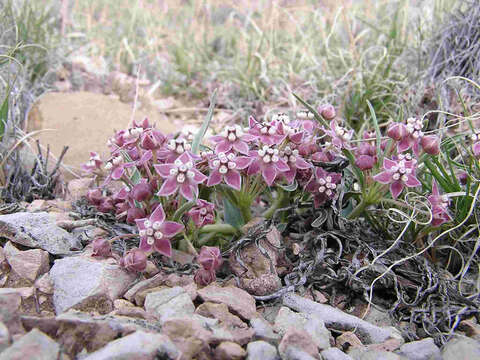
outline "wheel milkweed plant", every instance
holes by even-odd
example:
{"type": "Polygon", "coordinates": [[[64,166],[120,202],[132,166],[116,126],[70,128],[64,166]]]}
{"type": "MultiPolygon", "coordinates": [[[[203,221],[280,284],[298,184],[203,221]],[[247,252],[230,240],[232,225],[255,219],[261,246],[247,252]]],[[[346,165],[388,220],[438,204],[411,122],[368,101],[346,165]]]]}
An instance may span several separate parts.
{"type": "MultiPolygon", "coordinates": [[[[164,134],[148,121],[134,122],[130,128],[116,132],[108,142],[110,156],[105,163],[94,152],[83,170],[97,174],[103,167],[107,173],[103,186],[89,191],[87,198],[101,212],[112,212],[124,217],[128,223],[136,224],[140,244],[123,257],[120,263],[129,270],[144,271],[148,254],[156,252],[168,257],[172,256],[172,245],[199,255],[196,260],[201,266],[195,277],[197,282],[204,285],[213,281],[221,263],[221,254],[217,246],[223,240],[240,234],[240,227],[252,220],[252,210],[260,210],[259,199],[270,204],[262,215],[267,218],[272,216],[276,210],[293,202],[294,198],[311,199],[315,209],[337,200],[346,173],[353,175],[352,189],[342,189],[343,215],[351,219],[365,215],[376,226],[375,214],[369,214],[370,209],[383,203],[402,209],[417,209],[401,198],[409,191],[424,196],[424,208],[417,211],[427,215],[428,221],[412,225],[414,240],[453,223],[456,217],[451,210],[451,200],[457,198],[457,208],[467,212],[472,203],[472,195],[478,187],[471,177],[453,169],[478,167],[480,152],[480,136],[475,134],[469,138],[472,144],[466,153],[458,153],[456,158],[441,153],[442,146],[451,148],[451,142],[442,143],[439,133],[423,133],[424,125],[422,119],[411,118],[389,124],[385,135],[381,133],[372,108],[373,131],[366,131],[359,137],[341,124],[332,105],[327,104],[315,109],[297,97],[308,110],[297,112],[294,117],[282,112],[262,121],[249,116],[247,128],[237,125],[227,126],[217,135],[204,139],[213,111],[215,92],[206,119],[199,132],[193,140],[181,134],[164,134]],[[339,159],[348,159],[350,164],[345,174],[328,170],[322,164],[335,162],[339,159]],[[121,189],[112,194],[107,194],[106,187],[112,181],[123,183],[121,189]]],[[[110,254],[107,242],[99,240],[94,243],[94,254],[102,256],[110,254]]]]}

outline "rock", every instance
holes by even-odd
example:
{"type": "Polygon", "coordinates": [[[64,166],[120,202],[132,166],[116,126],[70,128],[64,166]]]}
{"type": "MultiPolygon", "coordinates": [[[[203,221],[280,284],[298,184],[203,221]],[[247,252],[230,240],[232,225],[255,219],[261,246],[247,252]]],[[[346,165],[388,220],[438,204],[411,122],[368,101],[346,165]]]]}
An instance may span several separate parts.
{"type": "Polygon", "coordinates": [[[280,336],[273,331],[273,327],[265,320],[261,318],[255,318],[250,320],[250,325],[254,331],[254,338],[257,340],[263,340],[269,342],[276,342],[280,340],[280,336]]]}
{"type": "Polygon", "coordinates": [[[336,346],[340,349],[341,349],[345,351],[351,347],[363,347],[363,344],[353,332],[347,331],[336,338],[336,346]]]}
{"type": "Polygon", "coordinates": [[[146,311],[154,316],[163,324],[167,319],[184,316],[189,316],[194,315],[195,307],[190,297],[183,288],[176,286],[178,287],[168,288],[147,294],[145,301],[145,307],[146,311]]]}
{"type": "Polygon", "coordinates": [[[54,291],[53,284],[53,283],[50,277],[49,273],[46,273],[36,280],[34,286],[35,284],[36,289],[45,294],[47,294],[52,295],[54,291]]]}
{"type": "Polygon", "coordinates": [[[294,310],[307,314],[317,315],[329,327],[339,330],[351,330],[356,329],[356,333],[364,344],[376,343],[380,343],[392,336],[392,330],[378,327],[367,322],[352,315],[347,314],[338,309],[331,306],[314,302],[293,293],[287,293],[283,298],[283,304],[294,310]]]}
{"type": "Polygon", "coordinates": [[[254,330],[249,328],[247,324],[242,321],[239,317],[230,313],[226,304],[218,304],[210,302],[206,302],[197,307],[195,313],[204,317],[217,319],[219,322],[219,326],[229,332],[232,336],[234,341],[241,345],[247,344],[252,338],[254,334],[254,330]]]}
{"type": "Polygon", "coordinates": [[[279,345],[278,350],[282,359],[286,360],[301,359],[319,359],[319,355],[317,347],[313,339],[308,332],[304,330],[290,327],[286,332],[281,341],[279,345]]]}
{"type": "Polygon", "coordinates": [[[350,356],[346,354],[339,349],[335,347],[331,347],[331,348],[321,351],[321,355],[323,359],[324,360],[353,360],[350,356]]]}
{"type": "Polygon", "coordinates": [[[264,341],[256,341],[250,342],[247,346],[247,360],[255,360],[259,359],[264,360],[278,360],[280,359],[278,355],[277,349],[272,345],[264,341]]]}
{"type": "Polygon", "coordinates": [[[240,286],[245,290],[251,294],[261,296],[273,293],[281,287],[281,282],[276,269],[278,258],[278,249],[281,245],[281,235],[275,227],[272,227],[267,234],[266,238],[259,240],[258,244],[251,244],[241,249],[240,256],[242,263],[240,263],[234,253],[231,254],[229,264],[233,272],[240,278],[240,286]],[[267,255],[262,254],[262,248],[267,255]]]}
{"type": "Polygon", "coordinates": [[[309,333],[317,346],[321,349],[325,349],[330,347],[330,333],[326,328],[323,320],[313,314],[306,314],[293,312],[288,307],[282,307],[276,317],[274,326],[274,330],[282,336],[291,328],[301,329],[309,333]]]}
{"type": "Polygon", "coordinates": [[[23,334],[24,330],[22,325],[20,321],[19,312],[21,304],[21,295],[16,289],[8,288],[0,288],[0,320],[8,329],[11,335],[19,334],[23,334]]]}
{"type": "Polygon", "coordinates": [[[115,299],[113,303],[114,309],[117,310],[121,308],[132,307],[136,306],[135,305],[128,301],[123,299],[115,299]]]}
{"type": "Polygon", "coordinates": [[[11,341],[11,339],[9,331],[5,324],[2,322],[0,322],[0,353],[4,350],[10,345],[11,341]]]}
{"type": "Polygon", "coordinates": [[[210,332],[210,338],[209,343],[212,345],[217,345],[225,341],[234,342],[233,335],[224,327],[220,323],[217,319],[209,318],[196,314],[195,314],[190,318],[189,318],[199,323],[202,327],[210,332]]]}
{"type": "Polygon", "coordinates": [[[442,358],[440,350],[435,344],[433,338],[427,338],[422,340],[406,343],[401,346],[399,353],[412,360],[441,360],[442,358]]]}
{"type": "Polygon", "coordinates": [[[442,353],[444,360],[461,360],[480,359],[480,342],[467,337],[461,336],[456,336],[451,339],[444,345],[442,349],[442,353]]]}
{"type": "Polygon", "coordinates": [[[401,356],[391,352],[372,350],[364,350],[359,348],[355,348],[349,352],[349,356],[356,360],[409,360],[401,356]]]}
{"type": "Polygon", "coordinates": [[[74,237],[66,231],[55,224],[54,218],[45,212],[34,213],[24,212],[18,212],[5,215],[0,215],[0,233],[7,235],[12,241],[21,245],[32,248],[39,248],[48,251],[50,254],[57,255],[70,253],[71,250],[78,250],[82,248],[81,243],[74,237]]]}
{"type": "Polygon", "coordinates": [[[363,320],[367,321],[367,322],[377,326],[382,327],[392,326],[392,321],[388,313],[389,312],[379,310],[378,308],[372,306],[365,317],[363,317],[363,320]]]}
{"type": "Polygon", "coordinates": [[[49,256],[47,252],[39,249],[21,251],[14,247],[12,243],[9,240],[4,247],[4,253],[7,260],[12,269],[21,277],[27,279],[33,283],[38,276],[48,272],[49,268],[49,256]]]}
{"type": "Polygon", "coordinates": [[[181,352],[182,354],[182,359],[190,359],[194,358],[203,359],[209,359],[210,349],[208,345],[211,339],[211,333],[205,329],[203,327],[198,321],[190,318],[178,318],[174,319],[168,320],[162,325],[162,332],[170,338],[181,352]]]}
{"type": "Polygon", "coordinates": [[[480,341],[480,325],[479,325],[471,320],[470,319],[466,319],[466,320],[461,321],[457,329],[458,330],[464,332],[466,336],[473,338],[478,341],[480,341]]]}
{"type": "Polygon", "coordinates": [[[199,296],[205,301],[208,301],[216,303],[222,303],[228,306],[229,310],[233,313],[238,315],[244,319],[248,320],[258,316],[256,312],[256,306],[254,298],[245,291],[236,287],[220,287],[215,284],[212,284],[197,291],[199,296]]]}
{"type": "Polygon", "coordinates": [[[89,189],[94,182],[94,178],[81,178],[75,179],[69,181],[67,185],[67,193],[66,200],[73,202],[79,200],[86,195],[89,189]]]}
{"type": "MultiPolygon", "coordinates": [[[[27,132],[44,129],[55,129],[55,131],[47,131],[36,135],[42,144],[49,145],[53,155],[58,157],[65,145],[70,146],[64,158],[64,166],[73,172],[80,173],[80,166],[89,160],[89,151],[98,151],[103,160],[108,153],[106,142],[112,136],[115,129],[120,130],[128,127],[132,117],[132,109],[130,105],[122,103],[117,99],[101,94],[85,92],[63,93],[50,92],[43,95],[33,106],[28,115],[27,132]]],[[[146,112],[138,108],[134,115],[135,120],[143,120],[147,115],[153,124],[157,121],[157,128],[163,132],[168,133],[178,130],[166,119],[161,117],[157,111],[146,112]]]]}
{"type": "Polygon", "coordinates": [[[73,308],[81,310],[91,309],[104,314],[113,310],[113,301],[123,295],[128,287],[136,277],[136,274],[127,272],[116,264],[115,260],[111,258],[107,259],[100,259],[92,257],[74,256],[56,260],[50,271],[50,276],[54,285],[54,292],[53,299],[56,313],[59,314],[69,309],[73,308]]]}
{"type": "Polygon", "coordinates": [[[113,311],[109,313],[109,315],[116,316],[123,316],[137,318],[153,321],[156,321],[156,318],[152,315],[148,313],[142,308],[134,306],[132,307],[122,307],[113,311]]]}
{"type": "Polygon", "coordinates": [[[33,329],[28,333],[23,336],[12,345],[1,353],[0,354],[0,360],[23,360],[27,359],[44,360],[57,360],[60,352],[60,348],[58,344],[49,337],[37,329],[33,329]]]}
{"type": "Polygon", "coordinates": [[[219,344],[215,350],[214,355],[215,360],[240,360],[245,358],[247,354],[245,350],[239,345],[233,342],[223,342],[219,344]]]}
{"type": "Polygon", "coordinates": [[[136,331],[136,332],[111,342],[104,347],[90,354],[82,360],[125,360],[129,359],[144,360],[152,360],[160,358],[177,359],[180,354],[176,347],[167,336],[160,334],[154,334],[141,331],[136,331]]]}
{"type": "Polygon", "coordinates": [[[72,310],[55,317],[21,316],[23,326],[28,330],[37,328],[48,335],[55,338],[62,346],[62,348],[69,356],[74,357],[84,349],[89,352],[98,350],[110,342],[121,337],[128,335],[136,331],[142,331],[152,333],[157,333],[161,330],[158,323],[154,323],[140,319],[133,319],[125,317],[104,315],[102,316],[91,316],[87,314],[72,310]]]}

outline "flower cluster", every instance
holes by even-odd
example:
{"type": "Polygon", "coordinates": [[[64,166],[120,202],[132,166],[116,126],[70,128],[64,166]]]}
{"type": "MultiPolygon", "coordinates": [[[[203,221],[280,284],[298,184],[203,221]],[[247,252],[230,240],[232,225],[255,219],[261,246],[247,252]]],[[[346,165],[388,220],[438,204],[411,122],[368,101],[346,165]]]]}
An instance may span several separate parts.
{"type": "Polygon", "coordinates": [[[202,267],[195,272],[194,280],[198,285],[205,286],[215,281],[216,277],[216,271],[218,271],[223,262],[220,251],[218,247],[213,247],[203,246],[197,258],[197,263],[202,267]]]}

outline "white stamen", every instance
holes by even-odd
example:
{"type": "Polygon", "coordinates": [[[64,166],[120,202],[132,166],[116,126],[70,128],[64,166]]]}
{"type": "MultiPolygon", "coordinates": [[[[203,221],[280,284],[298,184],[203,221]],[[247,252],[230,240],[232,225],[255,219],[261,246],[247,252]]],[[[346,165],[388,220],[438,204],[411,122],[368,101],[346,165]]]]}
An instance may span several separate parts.
{"type": "Polygon", "coordinates": [[[178,174],[178,169],[176,168],[171,168],[169,172],[170,175],[174,176],[178,174]]]}
{"type": "Polygon", "coordinates": [[[161,239],[163,237],[163,233],[159,231],[158,231],[154,233],[154,237],[157,239],[161,239]]]}
{"type": "Polygon", "coordinates": [[[155,230],[159,230],[162,224],[161,222],[157,221],[156,221],[152,224],[152,228],[155,230]]]}
{"type": "Polygon", "coordinates": [[[184,183],[185,181],[185,177],[184,173],[180,173],[177,177],[176,179],[178,183],[184,183]]]}
{"type": "Polygon", "coordinates": [[[228,168],[225,166],[223,165],[219,168],[219,172],[222,174],[226,174],[228,172],[228,168]]]}
{"type": "Polygon", "coordinates": [[[153,237],[148,237],[146,242],[147,242],[148,245],[153,245],[155,240],[154,239],[153,237]]]}
{"type": "Polygon", "coordinates": [[[148,228],[147,230],[146,228],[146,232],[147,236],[152,236],[154,231],[153,230],[152,228],[148,228]]]}
{"type": "Polygon", "coordinates": [[[187,178],[194,178],[195,174],[193,171],[189,170],[188,172],[187,170],[187,178]]]}

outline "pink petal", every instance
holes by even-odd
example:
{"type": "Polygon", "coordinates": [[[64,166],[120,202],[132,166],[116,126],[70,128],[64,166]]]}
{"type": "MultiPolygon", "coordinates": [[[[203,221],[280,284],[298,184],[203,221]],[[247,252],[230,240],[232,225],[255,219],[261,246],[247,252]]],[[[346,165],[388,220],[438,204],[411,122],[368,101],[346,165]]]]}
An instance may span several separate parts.
{"type": "Polygon", "coordinates": [[[210,175],[207,182],[207,186],[211,186],[218,185],[222,180],[222,174],[217,170],[213,170],[210,174],[210,175]]]}
{"type": "Polygon", "coordinates": [[[258,159],[254,159],[254,160],[250,165],[247,172],[248,175],[252,175],[258,173],[260,170],[259,161],[258,159]]]}
{"type": "Polygon", "coordinates": [[[387,184],[391,182],[392,176],[390,172],[386,171],[385,171],[373,176],[373,178],[374,180],[383,184],[387,184]]]}
{"type": "Polygon", "coordinates": [[[207,179],[207,176],[203,174],[199,171],[196,169],[192,168],[191,171],[193,171],[195,175],[194,176],[192,180],[197,184],[202,183],[207,179]]]}
{"type": "Polygon", "coordinates": [[[170,175],[170,170],[176,167],[172,164],[164,164],[160,165],[154,165],[154,167],[157,173],[164,178],[169,177],[170,175]]]}
{"type": "Polygon", "coordinates": [[[299,143],[303,140],[304,134],[304,132],[298,132],[293,134],[289,137],[291,141],[298,144],[299,143]]]}
{"type": "Polygon", "coordinates": [[[139,230],[143,230],[145,229],[144,222],[148,219],[144,218],[142,219],[136,219],[135,221],[137,226],[139,230]]]}
{"type": "Polygon", "coordinates": [[[282,172],[291,170],[290,169],[290,168],[287,164],[283,159],[279,159],[278,162],[275,163],[275,167],[278,171],[282,172]]]}
{"type": "Polygon", "coordinates": [[[397,151],[399,152],[403,152],[409,149],[411,146],[408,135],[407,137],[403,138],[400,142],[397,143],[397,151]]]}
{"type": "Polygon", "coordinates": [[[238,172],[234,170],[229,170],[225,175],[225,183],[236,190],[240,190],[241,188],[241,176],[238,172]]]}
{"type": "Polygon", "coordinates": [[[257,123],[256,119],[253,116],[249,116],[249,126],[250,128],[254,128],[257,123]]]}
{"type": "Polygon", "coordinates": [[[186,164],[188,162],[193,160],[191,156],[190,156],[188,152],[185,152],[177,158],[184,164],[186,164]]]}
{"type": "Polygon", "coordinates": [[[339,183],[341,179],[341,177],[342,177],[340,173],[330,173],[327,175],[331,176],[332,180],[332,182],[337,183],[339,183]]]}
{"type": "Polygon", "coordinates": [[[292,169],[283,173],[283,175],[287,181],[288,183],[292,183],[294,181],[296,174],[297,171],[295,167],[294,169],[292,169]]]}
{"type": "Polygon", "coordinates": [[[124,172],[124,167],[121,165],[114,169],[114,170],[111,174],[111,178],[114,180],[118,180],[123,176],[124,172]]]}
{"type": "Polygon", "coordinates": [[[269,164],[270,165],[265,166],[262,172],[262,175],[266,183],[270,186],[272,185],[274,181],[277,174],[277,173],[274,166],[269,164]]]}
{"type": "Polygon", "coordinates": [[[167,237],[173,237],[184,229],[184,225],[171,221],[165,221],[160,228],[160,231],[167,237]]]}
{"type": "Polygon", "coordinates": [[[168,238],[163,238],[159,240],[155,240],[154,245],[155,250],[161,254],[167,256],[167,257],[171,257],[172,253],[172,247],[170,242],[168,238]]]}
{"type": "Polygon", "coordinates": [[[390,190],[392,195],[395,200],[402,191],[404,187],[403,183],[400,181],[394,181],[390,186],[390,190]]]}
{"type": "Polygon", "coordinates": [[[432,182],[432,195],[437,196],[441,195],[440,194],[438,188],[437,182],[434,179],[432,182]]]}
{"type": "Polygon", "coordinates": [[[226,153],[232,149],[232,144],[230,141],[226,140],[223,141],[218,143],[215,148],[215,151],[217,154],[221,152],[226,153]]]}
{"type": "Polygon", "coordinates": [[[214,142],[215,143],[219,143],[217,142],[224,141],[225,139],[225,137],[221,135],[214,135],[216,136],[212,136],[208,139],[210,140],[214,142]]]}
{"type": "Polygon", "coordinates": [[[143,252],[150,253],[153,249],[153,245],[149,245],[147,242],[147,237],[141,237],[139,247],[139,249],[143,251],[143,252]]]}
{"type": "Polygon", "coordinates": [[[389,158],[384,158],[383,165],[384,169],[389,170],[393,167],[396,166],[397,166],[397,162],[393,160],[387,159],[389,158]]]}
{"type": "Polygon", "coordinates": [[[249,134],[242,134],[244,135],[240,136],[240,140],[247,142],[251,142],[255,140],[256,140],[256,136],[249,134]]]}
{"type": "Polygon", "coordinates": [[[248,155],[249,148],[247,143],[243,141],[238,140],[233,143],[233,148],[238,152],[243,154],[248,155]]]}
{"type": "Polygon", "coordinates": [[[180,185],[180,194],[188,200],[193,200],[194,196],[194,191],[195,187],[193,187],[190,183],[186,182],[180,185]]]}
{"type": "Polygon", "coordinates": [[[178,184],[176,180],[176,177],[171,177],[167,179],[166,179],[162,185],[158,193],[156,194],[159,196],[168,196],[172,194],[177,190],[178,186],[178,184]]]}
{"type": "Polygon", "coordinates": [[[415,176],[411,175],[408,175],[408,178],[405,184],[408,187],[416,187],[422,184],[420,182],[415,176]]]}
{"type": "Polygon", "coordinates": [[[145,163],[151,159],[152,159],[153,155],[151,150],[149,150],[145,152],[142,156],[139,162],[143,164],[144,163],[145,163]]]}
{"type": "Polygon", "coordinates": [[[314,193],[318,191],[319,185],[315,180],[313,180],[309,182],[305,187],[306,190],[312,193],[314,193]]]}
{"type": "Polygon", "coordinates": [[[479,141],[475,143],[474,143],[472,147],[472,150],[475,157],[476,157],[480,156],[480,141],[479,141]]]}
{"type": "Polygon", "coordinates": [[[242,156],[237,156],[234,161],[236,165],[236,169],[242,170],[249,166],[252,162],[254,160],[250,157],[242,156]]]}
{"type": "Polygon", "coordinates": [[[313,166],[302,158],[301,157],[297,157],[296,159],[295,166],[300,169],[307,169],[312,167],[313,166]]]}
{"type": "Polygon", "coordinates": [[[149,218],[149,219],[152,223],[155,222],[160,222],[162,223],[165,219],[165,213],[161,204],[159,204],[152,213],[149,218]]]}

